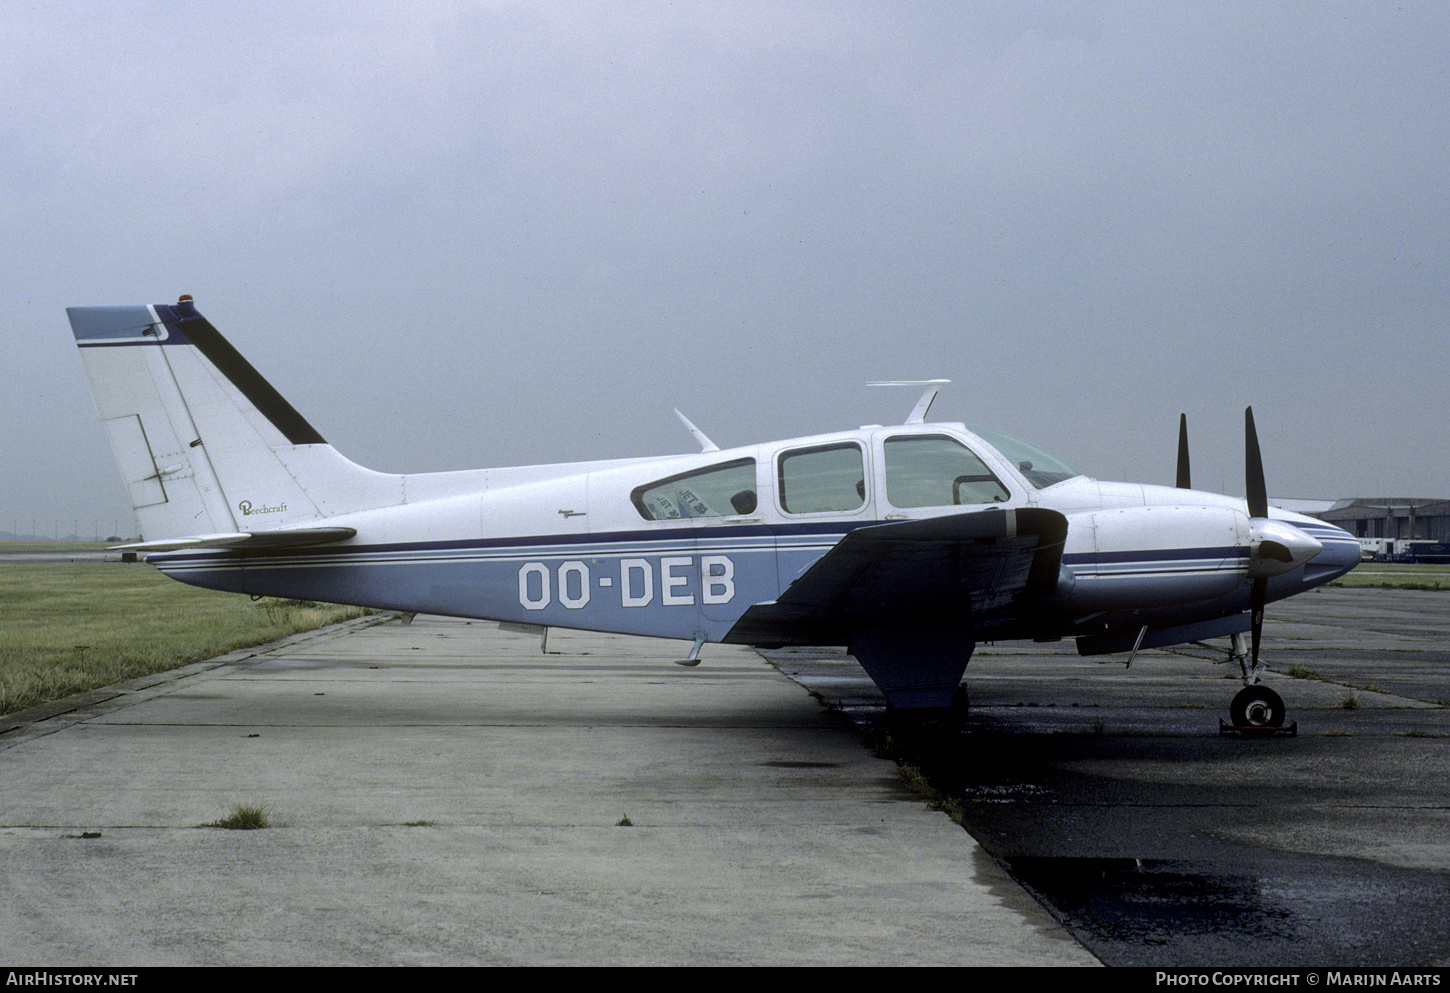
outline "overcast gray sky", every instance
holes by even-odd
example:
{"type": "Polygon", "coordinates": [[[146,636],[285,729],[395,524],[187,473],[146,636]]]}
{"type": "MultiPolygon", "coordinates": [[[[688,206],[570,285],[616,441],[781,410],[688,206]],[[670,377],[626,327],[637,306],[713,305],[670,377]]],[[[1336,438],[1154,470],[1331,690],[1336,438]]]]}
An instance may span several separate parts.
{"type": "Polygon", "coordinates": [[[1033,441],[1099,478],[1172,483],[1178,412],[1189,413],[1197,485],[1242,494],[1242,407],[1254,404],[1273,496],[1450,495],[1447,433],[1450,180],[1450,8],[1442,2],[711,2],[84,2],[61,0],[0,9],[0,207],[9,244],[0,290],[7,311],[0,530],[131,531],[130,516],[64,315],[64,306],[169,302],[184,292],[344,455],[381,471],[416,471],[696,451],[670,410],[677,405],[722,447],[905,418],[916,392],[864,388],[871,379],[952,378],[932,417],[992,425],[1033,441]]]}

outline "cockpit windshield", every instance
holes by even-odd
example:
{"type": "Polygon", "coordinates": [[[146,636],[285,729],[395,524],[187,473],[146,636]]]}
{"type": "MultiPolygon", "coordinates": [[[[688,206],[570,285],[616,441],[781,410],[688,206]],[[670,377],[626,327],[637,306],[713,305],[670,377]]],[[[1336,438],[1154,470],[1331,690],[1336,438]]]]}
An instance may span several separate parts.
{"type": "Polygon", "coordinates": [[[1018,469],[1031,484],[1039,488],[1044,488],[1082,474],[1061,460],[1037,447],[993,429],[969,425],[970,430],[990,444],[1018,469]]]}

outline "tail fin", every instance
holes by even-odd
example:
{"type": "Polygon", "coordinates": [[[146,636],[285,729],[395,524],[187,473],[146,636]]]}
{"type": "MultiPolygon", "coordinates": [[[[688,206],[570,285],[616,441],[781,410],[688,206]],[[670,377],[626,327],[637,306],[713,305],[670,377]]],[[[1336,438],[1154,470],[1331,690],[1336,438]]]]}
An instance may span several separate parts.
{"type": "Polygon", "coordinates": [[[67,308],[67,313],[90,378],[93,396],[145,538],[152,540],[305,527],[338,514],[401,502],[400,479],[360,467],[342,457],[196,310],[189,295],[174,304],[67,308]]]}

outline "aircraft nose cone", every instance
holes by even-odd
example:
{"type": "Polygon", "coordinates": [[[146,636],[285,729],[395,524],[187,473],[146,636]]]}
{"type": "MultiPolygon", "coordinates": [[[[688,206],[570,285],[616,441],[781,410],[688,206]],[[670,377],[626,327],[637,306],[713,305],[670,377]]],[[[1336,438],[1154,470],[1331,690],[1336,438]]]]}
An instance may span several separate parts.
{"type": "Polygon", "coordinates": [[[1323,547],[1305,566],[1305,582],[1315,586],[1330,581],[1346,574],[1360,563],[1360,549],[1358,541],[1346,531],[1329,525],[1321,524],[1313,531],[1323,547]]]}

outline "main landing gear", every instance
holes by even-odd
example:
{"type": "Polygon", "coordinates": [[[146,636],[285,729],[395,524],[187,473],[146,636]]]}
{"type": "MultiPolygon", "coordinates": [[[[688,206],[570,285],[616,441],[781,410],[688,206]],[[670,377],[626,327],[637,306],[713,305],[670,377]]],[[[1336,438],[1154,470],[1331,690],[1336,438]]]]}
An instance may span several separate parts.
{"type": "Polygon", "coordinates": [[[1242,735],[1263,736],[1278,734],[1296,735],[1297,723],[1292,721],[1285,725],[1286,708],[1283,700],[1277,692],[1257,682],[1260,666],[1245,644],[1244,634],[1232,635],[1231,657],[1240,663],[1246,684],[1235,696],[1230,705],[1230,723],[1220,722],[1220,734],[1238,733],[1242,735]]]}
{"type": "Polygon", "coordinates": [[[959,685],[952,695],[950,706],[930,708],[897,709],[888,700],[885,713],[886,727],[893,733],[918,741],[940,739],[950,740],[961,734],[967,726],[970,708],[968,691],[965,685],[959,685]]]}

